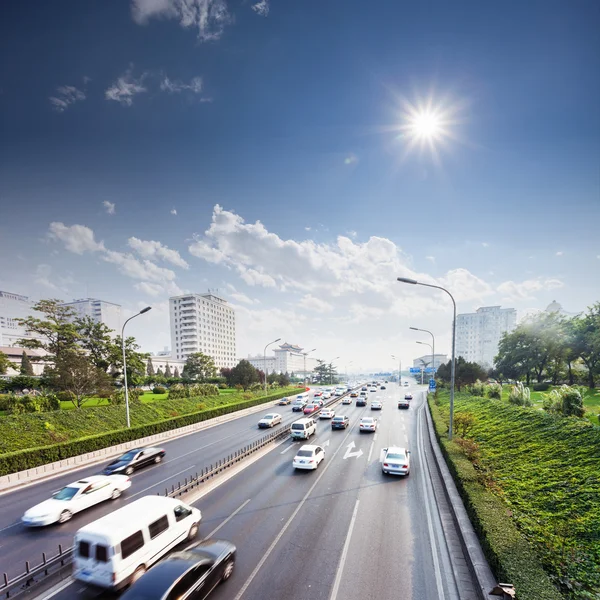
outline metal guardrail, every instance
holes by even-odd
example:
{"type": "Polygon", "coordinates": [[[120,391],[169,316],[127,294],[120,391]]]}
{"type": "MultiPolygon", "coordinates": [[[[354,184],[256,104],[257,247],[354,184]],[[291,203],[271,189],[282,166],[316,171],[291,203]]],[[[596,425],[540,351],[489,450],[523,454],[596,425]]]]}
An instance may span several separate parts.
{"type": "MultiPolygon", "coordinates": [[[[269,444],[290,435],[290,427],[286,426],[264,436],[229,455],[215,464],[185,478],[182,483],[178,481],[177,486],[172,485],[170,490],[165,488],[164,496],[173,497],[180,497],[227,469],[269,444]]],[[[49,558],[42,552],[42,563],[32,568],[27,560],[25,564],[25,572],[11,579],[4,572],[0,588],[0,599],[14,598],[22,592],[29,590],[48,576],[55,573],[72,562],[73,547],[63,550],[61,545],[58,546],[58,554],[49,558]]],[[[341,396],[333,396],[325,403],[322,408],[328,407],[340,400],[350,392],[346,392],[341,396]]],[[[310,414],[317,417],[321,410],[321,408],[310,414]]]]}

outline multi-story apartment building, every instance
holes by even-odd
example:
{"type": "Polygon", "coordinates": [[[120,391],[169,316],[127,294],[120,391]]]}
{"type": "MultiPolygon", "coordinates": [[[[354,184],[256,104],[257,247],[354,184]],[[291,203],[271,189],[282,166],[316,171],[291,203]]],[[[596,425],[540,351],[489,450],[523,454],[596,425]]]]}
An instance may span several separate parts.
{"type": "Polygon", "coordinates": [[[96,322],[104,323],[108,328],[115,332],[114,335],[120,335],[122,323],[121,318],[121,306],[113,303],[93,298],[86,298],[84,299],[78,299],[68,303],[63,303],[62,306],[70,307],[75,313],[75,318],[81,318],[90,317],[96,322]]]}
{"type": "Polygon", "coordinates": [[[500,339],[505,332],[510,332],[516,327],[517,313],[515,309],[511,308],[503,309],[499,306],[480,307],[476,312],[457,315],[456,330],[456,356],[461,356],[467,361],[477,363],[486,368],[492,367],[497,352],[500,339]]]}
{"type": "Polygon", "coordinates": [[[235,312],[229,305],[227,301],[211,293],[205,294],[187,294],[170,298],[171,357],[184,360],[191,354],[201,352],[212,357],[217,368],[227,367],[232,369],[236,364],[236,335],[235,312]]]}
{"type": "Polygon", "coordinates": [[[17,345],[19,339],[32,338],[33,336],[27,333],[26,329],[18,325],[17,319],[34,315],[33,302],[26,296],[4,291],[0,291],[0,346],[5,346],[9,347],[17,345]]]}
{"type": "Polygon", "coordinates": [[[264,355],[248,356],[247,360],[258,369],[264,371],[266,366],[268,373],[272,372],[293,374],[305,377],[311,374],[318,363],[316,359],[306,355],[306,362],[303,352],[303,348],[286,342],[273,350],[273,355],[266,355],[266,365],[264,355]],[[306,364],[306,373],[304,370],[306,364]]]}

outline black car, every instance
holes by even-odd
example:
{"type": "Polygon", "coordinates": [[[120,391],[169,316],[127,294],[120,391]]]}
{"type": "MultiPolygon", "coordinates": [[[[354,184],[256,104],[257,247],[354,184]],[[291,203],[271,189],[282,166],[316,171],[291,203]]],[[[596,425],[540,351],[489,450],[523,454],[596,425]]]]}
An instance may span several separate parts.
{"type": "Polygon", "coordinates": [[[349,418],[346,416],[336,416],[331,420],[331,425],[332,429],[345,429],[348,427],[349,423],[349,418]]]}
{"type": "Polygon", "coordinates": [[[386,388],[386,386],[385,385],[381,385],[380,388],[381,390],[385,390],[386,388]]]}
{"type": "Polygon", "coordinates": [[[365,406],[367,405],[367,401],[366,397],[362,396],[360,396],[356,401],[356,406],[365,406]]]}
{"type": "Polygon", "coordinates": [[[365,386],[364,385],[361,389],[361,391],[367,391],[367,387],[365,386]]]}
{"type": "Polygon", "coordinates": [[[165,450],[157,447],[149,447],[147,448],[139,448],[130,450],[115,460],[110,463],[103,469],[102,473],[106,475],[115,474],[123,474],[130,475],[136,470],[150,464],[160,463],[165,455],[165,450]]]}
{"type": "Polygon", "coordinates": [[[173,553],[144,574],[121,596],[121,600],[177,600],[181,598],[188,598],[196,600],[204,600],[216,588],[218,584],[227,580],[232,575],[235,563],[236,547],[228,541],[212,539],[208,539],[190,546],[183,551],[173,553]]]}

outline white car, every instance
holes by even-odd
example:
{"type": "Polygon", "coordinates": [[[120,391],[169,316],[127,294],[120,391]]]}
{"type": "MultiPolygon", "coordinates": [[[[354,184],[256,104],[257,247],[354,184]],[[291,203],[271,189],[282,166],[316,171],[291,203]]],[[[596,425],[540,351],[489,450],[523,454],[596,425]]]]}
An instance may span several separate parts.
{"type": "Polygon", "coordinates": [[[371,403],[371,410],[382,410],[382,402],[378,400],[373,400],[371,403]]]}
{"type": "Polygon", "coordinates": [[[360,432],[366,431],[367,432],[375,432],[377,428],[377,420],[371,417],[364,417],[360,419],[359,428],[360,432]]]}
{"type": "Polygon", "coordinates": [[[27,510],[21,519],[23,524],[27,526],[45,526],[54,523],[63,523],[71,519],[74,514],[106,500],[115,500],[132,485],[129,477],[125,475],[93,475],[70,484],[53,494],[52,498],[44,501],[27,510]]]}
{"type": "Polygon", "coordinates": [[[377,392],[377,388],[375,387],[371,387],[369,391],[372,392],[377,392]]]}
{"type": "Polygon", "coordinates": [[[401,447],[390,447],[388,448],[384,448],[384,456],[382,464],[382,471],[386,474],[396,474],[408,476],[410,473],[410,451],[401,447]]]}
{"type": "Polygon", "coordinates": [[[335,394],[336,397],[342,396],[345,392],[345,390],[341,389],[336,389],[335,394]]]}
{"type": "Polygon", "coordinates": [[[293,460],[293,467],[296,469],[302,469],[315,470],[318,466],[325,456],[323,448],[315,445],[302,445],[293,460]]]}
{"type": "MultiPolygon", "coordinates": [[[[352,404],[352,396],[351,394],[347,394],[342,400],[342,404],[348,404],[346,405],[352,404]]],[[[355,397],[359,397],[357,393],[355,397]]]]}
{"type": "Polygon", "coordinates": [[[271,413],[264,416],[258,423],[258,428],[271,428],[276,425],[282,423],[282,416],[277,413],[271,413]]]}
{"type": "Polygon", "coordinates": [[[335,415],[335,413],[333,409],[327,408],[325,408],[321,410],[320,415],[320,419],[332,419],[335,415]]]}
{"type": "Polygon", "coordinates": [[[331,393],[329,392],[324,392],[322,396],[324,400],[325,399],[330,399],[331,397],[331,393]]]}

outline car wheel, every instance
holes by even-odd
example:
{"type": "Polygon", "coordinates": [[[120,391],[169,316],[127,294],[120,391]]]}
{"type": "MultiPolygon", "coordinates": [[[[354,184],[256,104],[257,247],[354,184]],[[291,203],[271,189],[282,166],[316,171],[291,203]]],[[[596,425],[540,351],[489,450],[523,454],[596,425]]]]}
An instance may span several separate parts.
{"type": "Polygon", "coordinates": [[[130,579],[129,583],[130,587],[132,585],[144,575],[146,571],[146,567],[144,565],[140,565],[134,572],[131,576],[130,579]]]}
{"type": "Polygon", "coordinates": [[[154,458],[154,462],[157,464],[161,462],[162,460],[162,456],[158,455],[154,458]]]}
{"type": "Polygon", "coordinates": [[[65,510],[63,511],[62,511],[59,517],[58,522],[62,524],[68,521],[72,518],[72,514],[70,510],[65,510]]]}
{"type": "Polygon", "coordinates": [[[229,560],[225,565],[222,577],[222,581],[225,581],[229,579],[233,573],[234,568],[234,564],[235,564],[233,560],[229,560]]]}
{"type": "Polygon", "coordinates": [[[111,500],[115,500],[119,498],[121,494],[121,490],[118,488],[114,488],[111,495],[111,500]]]}
{"type": "Polygon", "coordinates": [[[406,476],[408,477],[410,475],[410,471],[411,470],[407,471],[406,476]]]}
{"type": "Polygon", "coordinates": [[[196,538],[198,531],[198,524],[194,522],[191,527],[188,534],[188,540],[192,540],[196,538]]]}
{"type": "Polygon", "coordinates": [[[134,471],[133,467],[129,466],[125,471],[126,476],[127,475],[131,475],[134,471]]]}

